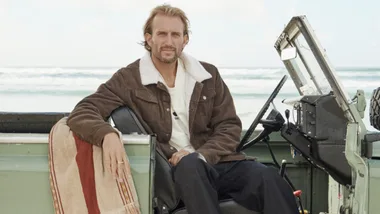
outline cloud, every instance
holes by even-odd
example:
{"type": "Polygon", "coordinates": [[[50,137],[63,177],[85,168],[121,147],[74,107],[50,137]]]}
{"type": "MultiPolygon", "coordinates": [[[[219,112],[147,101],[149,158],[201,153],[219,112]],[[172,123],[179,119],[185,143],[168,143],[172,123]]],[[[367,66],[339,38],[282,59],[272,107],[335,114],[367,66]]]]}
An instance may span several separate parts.
{"type": "MultiPolygon", "coordinates": [[[[52,0],[48,1],[42,0],[37,0],[16,6],[21,3],[2,0],[1,5],[3,10],[9,10],[10,14],[1,13],[7,23],[0,27],[5,33],[1,36],[0,65],[17,64],[39,65],[44,64],[85,64],[95,65],[120,64],[126,60],[138,56],[143,49],[136,43],[142,40],[142,26],[152,8],[163,3],[169,3],[182,9],[188,14],[194,34],[194,43],[189,45],[199,52],[204,52],[206,45],[210,48],[206,55],[217,57],[220,62],[233,52],[238,53],[250,49],[251,43],[265,42],[261,39],[252,39],[258,35],[255,25],[256,23],[265,22],[267,14],[263,0],[245,0],[225,1],[215,0],[203,1],[197,0],[189,1],[133,0],[68,0],[64,1],[52,0]],[[245,41],[243,47],[239,44],[238,38],[245,41]],[[214,40],[204,39],[213,34],[214,40]],[[37,15],[30,17],[23,12],[35,14],[37,15]],[[8,4],[13,4],[12,11],[8,4]]],[[[266,31],[262,27],[261,32],[266,31]]]]}
{"type": "Polygon", "coordinates": [[[265,12],[264,5],[264,0],[237,0],[231,1],[211,0],[205,1],[201,0],[185,1],[177,1],[173,0],[171,1],[165,1],[175,6],[181,7],[187,10],[185,11],[196,12],[200,12],[204,13],[205,12],[212,15],[216,14],[221,13],[228,17],[232,14],[235,15],[242,15],[255,16],[259,17],[265,12]]]}
{"type": "Polygon", "coordinates": [[[297,0],[290,0],[290,4],[289,2],[288,6],[289,4],[288,15],[290,17],[297,15],[297,0]]]}
{"type": "Polygon", "coordinates": [[[0,23],[0,28],[4,33],[0,34],[0,66],[6,64],[64,64],[72,66],[76,64],[85,65],[108,65],[119,64],[140,55],[143,48],[137,44],[142,39],[142,27],[152,8],[163,3],[169,3],[184,10],[190,18],[192,35],[190,43],[187,49],[196,55],[224,65],[249,64],[254,64],[263,62],[278,58],[273,48],[273,44],[281,32],[283,26],[293,14],[285,17],[286,13],[295,13],[299,6],[296,0],[284,3],[274,3],[262,0],[210,0],[206,1],[194,0],[143,0],[68,0],[64,1],[52,0],[36,0],[23,2],[15,0],[0,0],[0,22],[6,20],[4,24],[0,23]]]}
{"type": "Polygon", "coordinates": [[[6,26],[10,25],[9,24],[7,17],[8,16],[7,7],[8,9],[7,2],[5,1],[0,1],[0,34],[2,33],[2,29],[6,29],[6,26]]]}
{"type": "Polygon", "coordinates": [[[47,1],[43,0],[35,0],[36,5],[42,9],[58,9],[62,10],[71,9],[98,10],[107,11],[121,12],[123,11],[127,12],[128,11],[132,11],[139,8],[144,8],[145,5],[148,5],[155,1],[151,0],[146,0],[142,1],[138,0],[106,0],[108,1],[100,0],[64,0],[66,1],[54,0],[47,1]]]}
{"type": "Polygon", "coordinates": [[[228,0],[194,0],[190,1],[168,0],[110,0],[105,1],[103,0],[67,0],[63,1],[59,0],[52,0],[48,1],[42,0],[35,0],[34,3],[41,9],[55,9],[64,10],[71,9],[91,10],[119,12],[142,11],[147,13],[155,6],[166,3],[182,8],[187,13],[199,13],[218,14],[222,13],[226,15],[232,14],[241,16],[254,17],[260,17],[265,13],[263,0],[236,0],[232,1],[228,0]]]}

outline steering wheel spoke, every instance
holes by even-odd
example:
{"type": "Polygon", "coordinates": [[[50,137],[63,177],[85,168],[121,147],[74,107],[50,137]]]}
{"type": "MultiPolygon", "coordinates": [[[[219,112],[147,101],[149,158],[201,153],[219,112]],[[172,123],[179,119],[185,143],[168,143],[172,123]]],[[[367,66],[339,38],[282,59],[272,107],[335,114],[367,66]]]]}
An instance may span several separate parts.
{"type": "Polygon", "coordinates": [[[237,152],[239,152],[250,146],[251,146],[260,141],[257,137],[263,137],[259,135],[267,134],[266,135],[270,134],[270,131],[268,134],[265,127],[266,122],[269,122],[266,124],[270,125],[270,122],[263,120],[263,118],[269,107],[271,103],[276,111],[277,110],[273,102],[275,98],[278,94],[286,81],[288,76],[284,75],[264,105],[246,132],[237,148],[237,152]],[[264,128],[256,138],[249,142],[248,141],[251,136],[258,125],[259,123],[263,124],[264,128]]]}

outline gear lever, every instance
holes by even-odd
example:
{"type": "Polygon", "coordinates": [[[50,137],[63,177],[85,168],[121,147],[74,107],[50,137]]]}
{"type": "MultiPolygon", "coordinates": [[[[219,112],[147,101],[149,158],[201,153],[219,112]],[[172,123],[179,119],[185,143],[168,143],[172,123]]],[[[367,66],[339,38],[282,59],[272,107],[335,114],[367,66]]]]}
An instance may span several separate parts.
{"type": "Polygon", "coordinates": [[[289,127],[289,121],[290,113],[289,109],[286,109],[285,112],[285,116],[287,120],[287,124],[289,127]]]}
{"type": "Polygon", "coordinates": [[[289,133],[289,128],[290,130],[289,125],[289,121],[290,113],[289,109],[286,109],[285,111],[285,115],[287,122],[287,128],[286,132],[289,133]]]}

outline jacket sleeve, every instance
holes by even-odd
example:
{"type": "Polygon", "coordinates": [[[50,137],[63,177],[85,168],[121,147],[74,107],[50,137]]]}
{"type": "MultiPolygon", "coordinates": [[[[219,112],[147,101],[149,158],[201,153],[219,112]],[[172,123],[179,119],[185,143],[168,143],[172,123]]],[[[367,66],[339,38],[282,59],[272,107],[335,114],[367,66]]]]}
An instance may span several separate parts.
{"type": "Polygon", "coordinates": [[[237,115],[233,99],[231,94],[227,86],[223,80],[218,72],[216,72],[216,80],[215,87],[216,93],[214,101],[214,105],[212,111],[211,121],[210,122],[213,133],[206,143],[196,150],[202,155],[203,155],[207,162],[211,164],[216,164],[220,159],[223,156],[235,153],[237,146],[239,145],[242,128],[242,124],[240,119],[237,115]]]}
{"type": "Polygon", "coordinates": [[[123,70],[119,70],[106,82],[99,86],[96,92],[82,99],[75,107],[68,117],[67,124],[74,133],[87,142],[101,147],[103,139],[106,134],[113,132],[117,133],[114,129],[106,120],[110,115],[112,111],[120,106],[125,105],[122,96],[125,96],[123,92],[126,92],[125,86],[123,86],[124,82],[123,76],[121,72],[123,70]]]}

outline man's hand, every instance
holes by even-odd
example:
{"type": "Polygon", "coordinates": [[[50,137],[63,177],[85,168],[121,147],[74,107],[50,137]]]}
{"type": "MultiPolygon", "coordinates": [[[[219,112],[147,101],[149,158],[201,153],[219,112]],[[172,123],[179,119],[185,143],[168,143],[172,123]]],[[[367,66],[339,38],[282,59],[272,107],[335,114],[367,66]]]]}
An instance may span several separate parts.
{"type": "Polygon", "coordinates": [[[126,158],[126,155],[123,144],[120,140],[119,136],[115,133],[109,133],[104,137],[103,144],[103,155],[104,165],[109,173],[111,173],[115,179],[117,178],[121,183],[123,176],[125,179],[130,172],[130,170],[129,165],[126,158]]]}
{"type": "Polygon", "coordinates": [[[181,159],[185,156],[189,154],[190,154],[190,152],[186,150],[181,150],[173,154],[171,158],[169,159],[169,163],[173,165],[174,166],[176,166],[181,159]]]}

